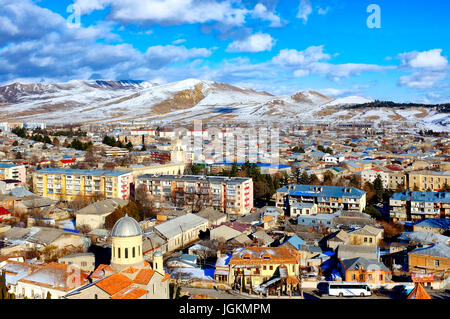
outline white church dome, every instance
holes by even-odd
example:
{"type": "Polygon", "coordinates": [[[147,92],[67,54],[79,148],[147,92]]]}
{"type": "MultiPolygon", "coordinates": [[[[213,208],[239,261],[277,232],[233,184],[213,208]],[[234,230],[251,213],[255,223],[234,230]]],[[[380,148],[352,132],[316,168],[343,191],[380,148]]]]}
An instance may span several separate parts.
{"type": "Polygon", "coordinates": [[[111,236],[114,237],[130,237],[139,236],[143,234],[143,233],[137,221],[127,215],[117,221],[114,226],[112,230],[111,236]]]}

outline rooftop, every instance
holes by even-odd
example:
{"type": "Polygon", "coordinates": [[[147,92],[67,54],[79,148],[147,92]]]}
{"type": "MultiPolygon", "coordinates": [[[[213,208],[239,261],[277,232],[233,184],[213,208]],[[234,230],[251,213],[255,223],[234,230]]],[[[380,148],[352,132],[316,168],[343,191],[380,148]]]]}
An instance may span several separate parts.
{"type": "Polygon", "coordinates": [[[74,175],[81,175],[102,176],[119,176],[124,175],[130,173],[129,171],[118,171],[98,170],[76,169],[54,168],[43,168],[45,169],[36,170],[35,173],[42,174],[51,174],[74,175]]]}

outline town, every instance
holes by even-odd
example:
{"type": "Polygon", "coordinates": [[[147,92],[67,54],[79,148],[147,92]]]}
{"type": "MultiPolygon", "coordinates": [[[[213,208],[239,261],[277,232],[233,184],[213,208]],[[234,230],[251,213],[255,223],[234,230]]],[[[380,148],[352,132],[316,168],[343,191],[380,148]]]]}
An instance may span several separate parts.
{"type": "Polygon", "coordinates": [[[131,121],[115,123],[60,124],[0,122],[0,299],[326,299],[350,296],[372,299],[432,299],[448,297],[450,262],[450,141],[448,132],[436,132],[409,124],[342,121],[336,122],[303,122],[282,125],[268,124],[209,123],[205,125],[164,123],[158,124],[131,121]]]}

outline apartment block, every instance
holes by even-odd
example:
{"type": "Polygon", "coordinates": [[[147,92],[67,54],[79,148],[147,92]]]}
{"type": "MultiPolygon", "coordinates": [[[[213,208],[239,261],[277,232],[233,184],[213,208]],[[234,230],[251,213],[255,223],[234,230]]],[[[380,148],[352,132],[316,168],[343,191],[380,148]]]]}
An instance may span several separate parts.
{"type": "Polygon", "coordinates": [[[26,183],[26,169],[24,165],[20,165],[7,163],[0,163],[0,180],[8,179],[13,180],[18,180],[22,183],[26,183]]]}
{"type": "Polygon", "coordinates": [[[132,177],[131,172],[123,171],[88,170],[78,169],[70,169],[48,168],[39,170],[33,173],[33,189],[36,194],[58,200],[71,200],[79,196],[106,198],[113,198],[128,199],[130,195],[130,185],[132,182],[132,177]]]}
{"type": "Polygon", "coordinates": [[[414,220],[428,218],[445,218],[450,216],[450,193],[446,192],[433,192],[411,191],[402,191],[404,192],[395,193],[391,196],[389,204],[390,204],[390,217],[396,220],[414,220]]]}
{"type": "Polygon", "coordinates": [[[418,191],[427,191],[438,192],[442,189],[445,184],[450,185],[450,171],[433,171],[421,170],[423,171],[408,172],[408,189],[418,191]]]}
{"type": "Polygon", "coordinates": [[[148,174],[137,177],[136,188],[141,184],[145,184],[149,193],[151,194],[157,203],[171,203],[176,206],[182,207],[191,206],[195,211],[205,207],[211,207],[217,210],[230,214],[243,215],[249,213],[253,207],[253,182],[251,178],[242,178],[238,177],[232,178],[226,177],[206,176],[164,175],[148,174]]]}
{"type": "Polygon", "coordinates": [[[389,189],[395,190],[398,186],[406,186],[407,182],[406,174],[401,170],[396,170],[386,169],[384,170],[372,168],[373,169],[369,169],[361,171],[361,180],[362,184],[368,182],[373,183],[377,177],[380,176],[384,188],[389,189]]]}
{"type": "Polygon", "coordinates": [[[351,187],[330,186],[314,185],[298,185],[292,184],[278,189],[276,193],[276,206],[290,211],[290,207],[295,203],[315,203],[317,206],[317,213],[333,213],[342,210],[349,210],[362,212],[366,205],[366,194],[364,191],[351,187]]]}

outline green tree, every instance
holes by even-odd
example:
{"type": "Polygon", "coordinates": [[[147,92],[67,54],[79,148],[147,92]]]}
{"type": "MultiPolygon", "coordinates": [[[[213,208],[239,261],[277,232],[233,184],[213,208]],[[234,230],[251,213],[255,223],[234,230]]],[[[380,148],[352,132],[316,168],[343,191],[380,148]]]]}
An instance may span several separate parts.
{"type": "Polygon", "coordinates": [[[364,210],[364,214],[365,213],[369,215],[373,218],[375,219],[379,219],[383,216],[382,215],[374,206],[370,205],[371,206],[367,206],[364,210]]]}
{"type": "Polygon", "coordinates": [[[441,189],[440,191],[443,192],[450,192],[450,184],[449,186],[446,182],[441,189]]]}
{"type": "Polygon", "coordinates": [[[383,198],[384,190],[383,183],[379,174],[374,181],[373,185],[376,195],[376,200],[379,202],[381,202],[383,198]]]}
{"type": "Polygon", "coordinates": [[[52,293],[48,292],[46,298],[47,299],[52,299],[51,294],[52,293]]]}

